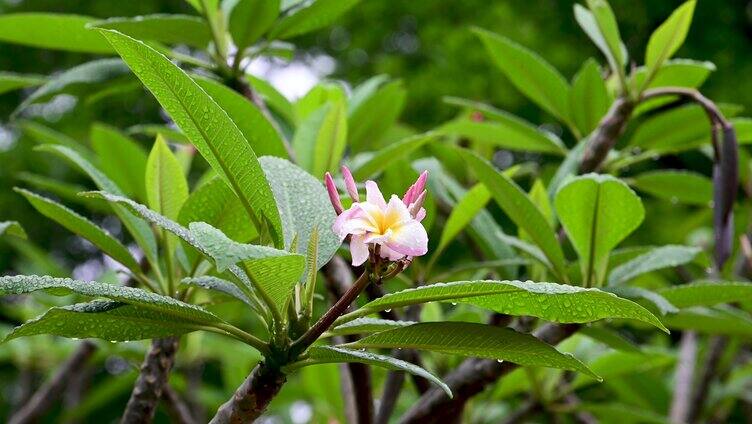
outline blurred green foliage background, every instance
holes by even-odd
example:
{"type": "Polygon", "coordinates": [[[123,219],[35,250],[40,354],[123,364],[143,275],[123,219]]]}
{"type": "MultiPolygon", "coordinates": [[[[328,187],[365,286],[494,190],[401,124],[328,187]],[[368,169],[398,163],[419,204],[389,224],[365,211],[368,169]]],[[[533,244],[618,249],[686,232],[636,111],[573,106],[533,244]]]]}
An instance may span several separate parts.
{"type": "MultiPolygon", "coordinates": [[[[550,130],[558,132],[552,119],[526,99],[495,69],[471,28],[477,26],[502,34],[538,52],[570,79],[585,59],[592,56],[602,62],[599,53],[576,24],[572,11],[574,1],[522,0],[502,0],[388,1],[366,0],[332,27],[295,41],[301,49],[294,60],[298,63],[315,68],[323,54],[333,59],[334,67],[327,66],[328,78],[341,79],[355,85],[376,74],[386,74],[403,80],[409,94],[401,121],[422,130],[434,127],[452,117],[457,109],[442,102],[442,97],[449,95],[485,101],[534,122],[551,124],[550,130]]],[[[699,1],[689,36],[677,57],[712,61],[718,69],[703,87],[705,94],[717,101],[732,101],[750,110],[752,106],[752,80],[746,77],[752,72],[752,2],[741,0],[706,1],[699,1]]],[[[53,160],[33,153],[33,143],[20,137],[20,131],[8,124],[9,116],[25,94],[17,90],[0,96],[0,205],[4,219],[20,220],[37,244],[44,247],[59,247],[61,262],[72,264],[85,257],[85,253],[60,248],[70,236],[59,227],[37,217],[11,189],[20,171],[40,171],[57,178],[79,178],[53,160]]],[[[123,128],[135,124],[161,121],[156,102],[138,86],[131,91],[58,111],[54,103],[35,111],[52,127],[74,137],[86,137],[90,122],[101,121],[123,128]]],[[[102,18],[159,13],[194,13],[189,5],[181,0],[102,1],[0,0],[0,13],[35,11],[82,14],[102,18]]],[[[642,58],[649,35],[681,1],[677,0],[646,1],[614,0],[611,4],[619,20],[622,36],[632,57],[642,58]]],[[[51,74],[92,59],[92,55],[45,50],[0,43],[0,70],[24,73],[51,74]]],[[[6,246],[0,246],[0,269],[7,269],[16,254],[6,246]]],[[[281,85],[301,82],[280,80],[281,85]]]]}

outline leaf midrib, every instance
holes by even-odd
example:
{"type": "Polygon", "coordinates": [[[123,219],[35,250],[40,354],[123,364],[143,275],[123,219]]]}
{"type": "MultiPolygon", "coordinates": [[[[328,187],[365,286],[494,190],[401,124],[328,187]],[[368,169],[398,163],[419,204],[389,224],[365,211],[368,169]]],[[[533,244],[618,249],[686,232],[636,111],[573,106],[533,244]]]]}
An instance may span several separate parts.
{"type": "MultiPolygon", "coordinates": [[[[235,177],[229,170],[219,154],[218,150],[213,145],[210,141],[210,139],[198,123],[194,115],[181,98],[160,72],[150,66],[156,75],[184,110],[196,129],[204,140],[206,144],[212,152],[226,177],[231,183],[243,205],[256,226],[261,232],[262,226],[258,217],[255,216],[246,196],[235,177]]],[[[214,102],[209,95],[196,83],[195,88],[199,90],[207,96],[209,102],[214,102]]],[[[248,141],[241,135],[240,136],[248,145],[248,141]]],[[[276,228],[271,230],[276,232],[276,228]]],[[[188,76],[184,74],[188,79],[188,76]]]]}

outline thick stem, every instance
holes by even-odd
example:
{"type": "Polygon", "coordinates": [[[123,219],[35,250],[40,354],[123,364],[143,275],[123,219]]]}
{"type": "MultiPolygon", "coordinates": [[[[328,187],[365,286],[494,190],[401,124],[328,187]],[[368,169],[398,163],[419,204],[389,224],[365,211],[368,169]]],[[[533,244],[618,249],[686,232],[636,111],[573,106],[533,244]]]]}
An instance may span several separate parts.
{"type": "Polygon", "coordinates": [[[35,422],[51,408],[64,392],[64,388],[72,377],[82,372],[82,369],[97,350],[97,346],[92,341],[83,341],[71,357],[63,364],[55,375],[35,392],[31,399],[8,420],[8,424],[22,424],[35,422]]]}
{"type": "Polygon", "coordinates": [[[682,334],[679,353],[679,360],[675,375],[674,394],[670,411],[670,422],[677,424],[686,423],[689,415],[691,393],[694,379],[694,368],[696,359],[697,343],[697,336],[695,332],[691,331],[687,331],[682,334]]]}
{"type": "Polygon", "coordinates": [[[586,173],[596,171],[601,165],[624,131],[636,104],[632,100],[623,97],[615,100],[607,114],[601,121],[599,125],[590,136],[590,139],[585,149],[580,166],[580,173],[586,173]]]}
{"type": "Polygon", "coordinates": [[[336,319],[342,315],[350,305],[365,288],[370,282],[369,272],[366,270],[361,275],[336,303],[302,336],[291,345],[290,350],[290,356],[295,357],[301,353],[318,339],[323,333],[329,329],[336,319]]]}
{"type": "MultiPolygon", "coordinates": [[[[452,390],[454,397],[450,399],[441,389],[432,388],[421,397],[400,419],[400,423],[415,423],[440,422],[444,419],[454,418],[461,411],[468,400],[479,393],[505,375],[516,369],[518,365],[505,361],[500,363],[494,360],[471,358],[462,362],[459,367],[446,376],[443,380],[452,390]]],[[[577,331],[580,325],[572,324],[546,324],[534,333],[537,338],[551,345],[555,345],[567,338],[577,331]]]]}
{"type": "Polygon", "coordinates": [[[170,371],[173,366],[178,347],[178,338],[170,337],[162,339],[155,339],[145,357],[139,375],[131,393],[131,396],[121,419],[121,423],[126,424],[147,423],[152,421],[160,398],[167,383],[170,371]]]}
{"type": "Polygon", "coordinates": [[[232,424],[251,423],[265,411],[271,401],[281,389],[286,380],[286,376],[276,367],[270,366],[264,363],[260,363],[245,380],[235,393],[232,398],[220,407],[210,424],[232,424]]]}
{"type": "MultiPolygon", "coordinates": [[[[350,421],[360,424],[372,424],[374,415],[374,405],[372,389],[372,381],[370,369],[366,364],[352,362],[346,364],[346,377],[350,379],[349,390],[343,394],[348,401],[346,405],[351,406],[352,410],[350,421]]],[[[341,298],[351,289],[354,276],[346,262],[339,257],[335,257],[325,268],[326,286],[335,301],[341,298]]],[[[349,335],[335,342],[353,342],[358,340],[357,336],[349,335]]],[[[347,310],[352,310],[351,305],[347,310]]]]}

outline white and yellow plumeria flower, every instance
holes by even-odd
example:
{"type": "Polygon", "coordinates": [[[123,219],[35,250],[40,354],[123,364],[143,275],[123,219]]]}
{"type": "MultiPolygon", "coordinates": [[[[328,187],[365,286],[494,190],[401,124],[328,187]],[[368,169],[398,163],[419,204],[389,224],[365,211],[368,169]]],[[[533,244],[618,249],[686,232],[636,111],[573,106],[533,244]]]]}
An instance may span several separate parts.
{"type": "Polygon", "coordinates": [[[397,195],[392,195],[388,204],[375,181],[366,181],[366,200],[361,202],[352,175],[346,166],[342,170],[348,194],[353,198],[353,205],[344,211],[331,175],[327,172],[325,180],[330,199],[338,215],[332,229],[342,240],[351,235],[350,246],[353,265],[359,266],[369,258],[370,246],[379,246],[380,257],[393,261],[420,256],[427,253],[428,236],[421,222],[427,211],[422,207],[426,194],[425,188],[428,172],[423,172],[416,182],[409,188],[401,200],[397,195]]]}

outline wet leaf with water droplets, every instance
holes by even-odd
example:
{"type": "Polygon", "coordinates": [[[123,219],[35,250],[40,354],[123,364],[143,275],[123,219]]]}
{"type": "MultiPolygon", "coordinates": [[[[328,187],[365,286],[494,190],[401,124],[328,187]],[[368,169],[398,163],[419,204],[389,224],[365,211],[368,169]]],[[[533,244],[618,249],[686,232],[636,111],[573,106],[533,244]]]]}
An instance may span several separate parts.
{"type": "Polygon", "coordinates": [[[580,323],[596,321],[602,319],[630,319],[645,322],[665,331],[665,328],[657,317],[641,306],[631,301],[594,288],[589,289],[568,285],[527,281],[502,281],[482,280],[433,284],[391,293],[368,303],[359,309],[340,318],[339,324],[386,309],[430,302],[465,303],[492,310],[501,314],[534,316],[550,321],[565,323],[580,323]]]}

